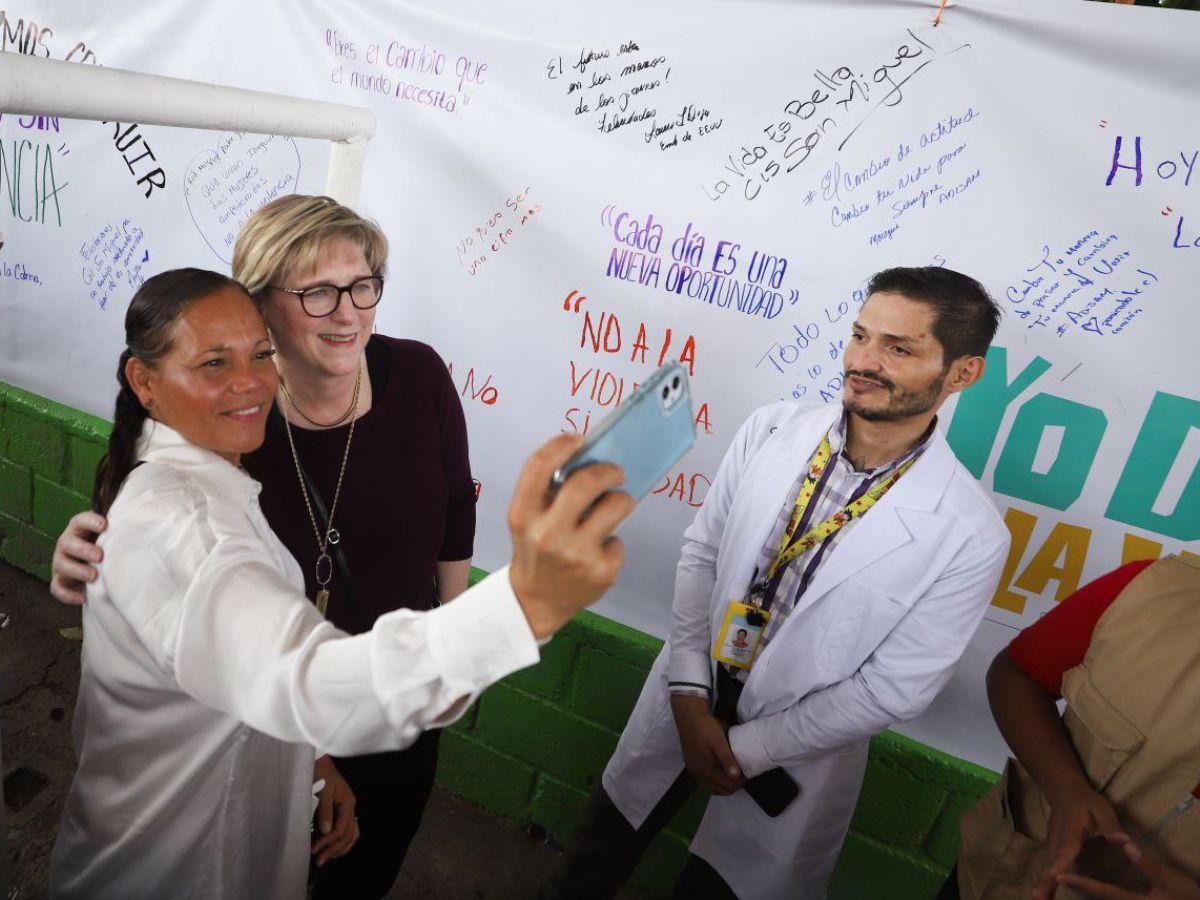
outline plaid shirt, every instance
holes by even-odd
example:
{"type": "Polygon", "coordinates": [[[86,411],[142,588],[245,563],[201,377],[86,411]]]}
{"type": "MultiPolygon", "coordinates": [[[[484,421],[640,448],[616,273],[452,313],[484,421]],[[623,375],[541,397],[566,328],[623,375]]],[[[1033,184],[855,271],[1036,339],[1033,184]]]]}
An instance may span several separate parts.
{"type": "MultiPolygon", "coordinates": [[[[936,419],[921,442],[901,456],[878,468],[856,471],[844,451],[846,417],[844,413],[828,434],[831,447],[830,471],[810,501],[806,516],[798,529],[797,537],[830,518],[908,461],[919,456],[930,443],[936,419]]],[[[852,519],[824,541],[796,558],[771,580],[764,604],[769,608],[770,614],[758,651],[759,655],[777,633],[789,614],[802,602],[805,590],[820,567],[833,551],[837,544],[861,517],[852,519]]],[[[769,571],[777,555],[798,495],[812,462],[811,456],[808,464],[801,468],[759,557],[755,580],[769,571]]],[[[707,696],[707,691],[697,687],[672,685],[671,692],[707,696]]],[[[750,670],[727,666],[727,670],[744,683],[750,670]]]]}

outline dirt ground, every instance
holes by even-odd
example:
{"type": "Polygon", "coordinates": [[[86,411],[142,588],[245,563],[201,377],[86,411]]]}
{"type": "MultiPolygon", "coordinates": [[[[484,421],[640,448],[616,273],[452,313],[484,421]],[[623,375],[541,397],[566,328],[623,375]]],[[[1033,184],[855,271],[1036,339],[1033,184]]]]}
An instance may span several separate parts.
{"type": "Polygon", "coordinates": [[[47,865],[60,813],[74,768],[70,729],[79,675],[80,642],[63,639],[58,629],[79,625],[80,611],[52,601],[44,583],[0,562],[0,735],[7,828],[5,847],[10,900],[45,897],[47,865]]]}

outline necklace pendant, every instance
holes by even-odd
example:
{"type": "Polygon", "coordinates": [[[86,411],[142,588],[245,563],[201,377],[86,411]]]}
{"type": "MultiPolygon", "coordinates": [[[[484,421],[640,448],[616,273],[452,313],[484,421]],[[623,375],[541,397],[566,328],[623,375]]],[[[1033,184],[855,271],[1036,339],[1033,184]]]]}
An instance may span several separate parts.
{"type": "Polygon", "coordinates": [[[326,537],[329,544],[334,545],[338,544],[340,541],[340,534],[337,529],[330,527],[327,532],[326,537]]]}
{"type": "Polygon", "coordinates": [[[315,604],[318,611],[322,616],[325,616],[330,596],[330,592],[325,588],[321,588],[317,593],[315,600],[315,604]]]}
{"type": "Polygon", "coordinates": [[[333,572],[333,563],[332,559],[328,553],[322,552],[317,558],[314,572],[316,582],[322,589],[330,582],[333,572]]]}

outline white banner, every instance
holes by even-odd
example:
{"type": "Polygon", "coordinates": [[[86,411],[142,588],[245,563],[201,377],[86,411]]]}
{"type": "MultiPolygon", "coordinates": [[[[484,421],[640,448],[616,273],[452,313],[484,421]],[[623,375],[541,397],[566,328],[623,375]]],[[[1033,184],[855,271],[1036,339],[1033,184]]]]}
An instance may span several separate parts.
{"type": "MultiPolygon", "coordinates": [[[[699,442],[622,532],[630,551],[626,573],[598,611],[645,631],[665,635],[679,543],[736,428],[755,407],[784,397],[838,403],[841,351],[870,273],[892,265],[944,264],[981,279],[1006,311],[986,379],[941,418],[959,458],[990,488],[1015,537],[1008,573],[958,676],[928,714],[901,731],[996,769],[1005,752],[983,699],[982,673],[998,648],[1079,584],[1133,557],[1200,547],[1200,381],[1194,345],[1200,326],[1200,106],[1196,60],[1200,15],[1062,0],[962,0],[933,27],[934,2],[624,2],[556,7],[528,2],[258,4],[164,0],[135,14],[74,0],[5,8],[3,50],[368,106],[380,121],[368,151],[361,210],[381,221],[393,244],[379,330],[430,342],[450,364],[468,417],[474,469],[482,484],[476,564],[492,569],[509,556],[503,512],[521,460],[552,433],[586,431],[664,359],[680,358],[692,368],[699,442]]],[[[171,266],[227,268],[234,234],[253,209],[282,192],[320,192],[328,147],[304,140],[4,115],[0,120],[0,378],[91,412],[109,415],[125,304],[141,279],[171,266]]]]}

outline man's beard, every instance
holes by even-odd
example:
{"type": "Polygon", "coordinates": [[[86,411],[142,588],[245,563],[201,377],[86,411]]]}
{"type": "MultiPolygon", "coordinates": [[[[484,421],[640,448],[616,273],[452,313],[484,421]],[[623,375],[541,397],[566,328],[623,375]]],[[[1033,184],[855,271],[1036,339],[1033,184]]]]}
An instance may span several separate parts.
{"type": "Polygon", "coordinates": [[[945,370],[924,389],[915,391],[899,390],[893,382],[880,376],[867,373],[857,370],[845,370],[844,379],[855,376],[882,386],[889,392],[889,402],[884,408],[867,408],[857,401],[844,397],[843,404],[845,411],[852,413],[867,421],[887,422],[896,421],[925,413],[933,408],[943,389],[947,370],[945,370]]]}

